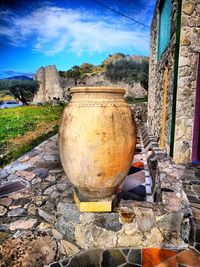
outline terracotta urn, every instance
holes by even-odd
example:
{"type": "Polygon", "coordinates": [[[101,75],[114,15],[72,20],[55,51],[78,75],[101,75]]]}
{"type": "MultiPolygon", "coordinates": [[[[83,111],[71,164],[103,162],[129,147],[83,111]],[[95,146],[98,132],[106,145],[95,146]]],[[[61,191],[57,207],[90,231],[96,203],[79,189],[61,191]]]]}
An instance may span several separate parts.
{"type": "Polygon", "coordinates": [[[74,185],[78,188],[79,192],[90,197],[99,198],[107,197],[115,193],[116,189],[123,181],[130,167],[134,153],[136,141],[136,131],[135,126],[132,120],[131,111],[124,99],[125,90],[120,88],[106,87],[76,87],[71,89],[72,99],[68,106],[64,110],[59,131],[59,146],[62,165],[67,176],[74,185]]]}

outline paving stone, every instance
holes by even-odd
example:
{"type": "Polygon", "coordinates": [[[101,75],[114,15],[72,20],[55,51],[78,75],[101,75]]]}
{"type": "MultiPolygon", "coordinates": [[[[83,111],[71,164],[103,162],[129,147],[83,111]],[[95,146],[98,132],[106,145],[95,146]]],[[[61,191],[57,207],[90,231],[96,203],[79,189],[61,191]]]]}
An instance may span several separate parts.
{"type": "Polygon", "coordinates": [[[16,208],[21,208],[23,206],[21,205],[11,205],[10,207],[9,205],[9,210],[18,209],[16,208]]]}
{"type": "Polygon", "coordinates": [[[34,157],[31,157],[29,161],[27,162],[31,165],[33,165],[38,164],[36,163],[41,161],[41,157],[42,156],[38,155],[34,157]]]}
{"type": "Polygon", "coordinates": [[[50,267],[61,267],[61,265],[57,262],[50,264],[50,267]]]}
{"type": "Polygon", "coordinates": [[[54,175],[50,175],[46,178],[45,179],[45,180],[51,182],[55,182],[56,181],[56,177],[54,175]]]}
{"type": "Polygon", "coordinates": [[[195,196],[195,193],[193,191],[185,189],[184,192],[189,196],[195,196]]]}
{"type": "Polygon", "coordinates": [[[17,171],[20,171],[28,169],[30,166],[30,164],[24,164],[16,163],[16,164],[12,166],[13,165],[5,167],[6,171],[9,173],[13,173],[17,171]]]}
{"type": "Polygon", "coordinates": [[[29,229],[33,227],[37,222],[37,220],[35,219],[29,219],[25,220],[18,220],[14,222],[11,223],[9,229],[10,227],[11,232],[12,231],[19,229],[29,229]]]}
{"type": "Polygon", "coordinates": [[[192,212],[194,217],[198,219],[200,219],[200,210],[195,208],[192,208],[192,212]]]}
{"type": "Polygon", "coordinates": [[[118,231],[122,228],[122,224],[119,221],[119,214],[117,213],[101,213],[99,214],[95,214],[94,225],[95,225],[102,228],[113,231],[117,232],[118,231]]]}
{"type": "Polygon", "coordinates": [[[61,216],[61,217],[58,218],[57,223],[56,225],[59,230],[66,238],[68,240],[72,242],[74,242],[75,238],[75,228],[74,224],[70,221],[66,220],[65,218],[61,216]]]}
{"type": "MultiPolygon", "coordinates": [[[[53,161],[55,162],[49,161],[39,161],[38,163],[37,161],[37,166],[36,168],[41,168],[45,169],[49,171],[55,169],[60,168],[62,167],[60,162],[58,161],[53,161]]],[[[32,170],[36,169],[34,168],[32,168],[32,170]]]]}
{"type": "Polygon", "coordinates": [[[26,156],[32,157],[36,156],[42,152],[36,149],[33,149],[27,153],[26,156]]]}
{"type": "Polygon", "coordinates": [[[7,212],[7,209],[5,207],[0,205],[0,217],[4,216],[7,212]]]}
{"type": "Polygon", "coordinates": [[[10,217],[22,217],[27,215],[25,214],[27,214],[25,209],[23,208],[16,208],[14,209],[13,209],[7,213],[7,216],[10,217]]]}
{"type": "Polygon", "coordinates": [[[186,168],[183,175],[185,176],[189,175],[190,176],[195,176],[195,173],[193,169],[190,169],[186,168]]]}
{"type": "Polygon", "coordinates": [[[0,170],[0,180],[3,179],[7,178],[7,177],[9,174],[4,170],[0,170]]]}
{"type": "Polygon", "coordinates": [[[38,211],[38,207],[34,204],[30,204],[27,209],[28,214],[31,215],[37,215],[38,211]]]}
{"type": "Polygon", "coordinates": [[[51,155],[53,154],[49,155],[51,154],[47,154],[42,157],[42,158],[47,161],[59,161],[60,159],[59,155],[55,154],[57,155],[51,155]]]}
{"type": "MultiPolygon", "coordinates": [[[[70,186],[72,187],[74,185],[70,185],[67,183],[58,183],[57,185],[57,189],[61,191],[68,191],[70,186]]],[[[72,189],[73,191],[73,188],[72,189]]]]}
{"type": "Polygon", "coordinates": [[[189,196],[187,196],[189,201],[193,203],[197,203],[200,204],[200,199],[196,198],[198,197],[187,195],[189,196]]]}
{"type": "Polygon", "coordinates": [[[196,208],[199,209],[200,209],[200,204],[196,203],[194,203],[190,202],[191,206],[196,208]]]}
{"type": "Polygon", "coordinates": [[[69,267],[99,267],[100,265],[101,260],[102,250],[98,249],[94,249],[94,250],[87,251],[79,254],[79,255],[73,257],[70,261],[66,266],[69,267]]]}
{"type": "Polygon", "coordinates": [[[196,243],[195,245],[195,249],[200,253],[200,243],[196,243]]]}
{"type": "Polygon", "coordinates": [[[140,267],[142,265],[134,264],[126,263],[122,265],[119,266],[122,267],[140,267]]]}
{"type": "Polygon", "coordinates": [[[76,223],[80,222],[79,217],[80,217],[80,213],[76,205],[77,204],[73,204],[61,202],[59,204],[58,202],[57,209],[57,213],[61,215],[66,219],[76,223]]]}
{"type": "Polygon", "coordinates": [[[21,181],[12,181],[14,182],[10,182],[0,187],[0,197],[8,196],[9,195],[14,192],[24,189],[28,186],[24,184],[26,183],[22,183],[21,181]]]}
{"type": "Polygon", "coordinates": [[[26,162],[31,158],[27,155],[24,156],[18,159],[19,162],[22,163],[26,162]]]}
{"type": "Polygon", "coordinates": [[[17,230],[13,235],[12,237],[14,238],[18,238],[22,235],[22,231],[21,230],[17,230]]]}
{"type": "Polygon", "coordinates": [[[60,192],[58,191],[53,191],[51,194],[51,199],[56,199],[60,196],[60,192]]]}
{"type": "Polygon", "coordinates": [[[195,241],[196,243],[200,243],[200,225],[196,225],[195,223],[195,241]]]}
{"type": "Polygon", "coordinates": [[[32,267],[39,267],[52,263],[55,259],[57,248],[56,242],[52,238],[47,235],[38,236],[29,232],[18,238],[6,241],[1,248],[2,256],[0,259],[0,266],[8,266],[9,262],[9,266],[32,267]]]}
{"type": "Polygon", "coordinates": [[[141,253],[141,249],[131,249],[129,255],[128,254],[128,259],[129,263],[132,263],[141,265],[142,263],[141,253]]]}
{"type": "Polygon", "coordinates": [[[58,188],[57,187],[56,185],[53,185],[49,187],[45,189],[46,190],[42,193],[45,195],[51,195],[53,191],[54,191],[58,188]]]}
{"type": "Polygon", "coordinates": [[[195,177],[199,179],[200,179],[200,172],[198,171],[197,170],[194,174],[195,177]]]}
{"type": "Polygon", "coordinates": [[[199,266],[200,258],[200,254],[199,256],[198,252],[193,249],[188,249],[178,254],[176,258],[177,262],[177,263],[185,265],[194,266],[199,266]]]}
{"type": "Polygon", "coordinates": [[[12,203],[12,199],[8,198],[3,198],[1,199],[0,200],[0,205],[6,206],[7,207],[11,205],[12,203]]]}
{"type": "Polygon", "coordinates": [[[9,230],[9,225],[4,223],[3,223],[1,224],[0,225],[0,231],[8,232],[9,230]]]}
{"type": "Polygon", "coordinates": [[[193,220],[195,224],[200,225],[200,219],[198,219],[194,217],[193,216],[193,220]]]}
{"type": "Polygon", "coordinates": [[[200,180],[190,180],[189,183],[191,185],[200,185],[200,180]]]}
{"type": "Polygon", "coordinates": [[[60,252],[64,255],[69,256],[79,253],[79,251],[80,251],[78,247],[68,241],[64,240],[61,240],[60,247],[60,252]]]}
{"type": "Polygon", "coordinates": [[[8,181],[19,180],[19,177],[18,176],[14,174],[10,174],[7,178],[8,181]]]}
{"type": "Polygon", "coordinates": [[[63,170],[63,169],[54,169],[49,171],[50,174],[55,174],[53,175],[58,174],[64,171],[63,170]]]}
{"type": "Polygon", "coordinates": [[[55,236],[55,238],[60,240],[63,239],[63,235],[56,229],[52,229],[52,234],[54,238],[55,236]]]}
{"type": "Polygon", "coordinates": [[[3,231],[0,231],[0,245],[8,238],[10,234],[3,231]]]}
{"type": "Polygon", "coordinates": [[[115,267],[122,264],[126,262],[126,260],[124,256],[121,252],[120,250],[116,250],[112,249],[114,250],[106,250],[103,252],[103,256],[101,266],[104,267],[115,267]]]}
{"type": "Polygon", "coordinates": [[[69,259],[67,258],[60,260],[60,264],[61,263],[63,267],[66,267],[69,262],[69,259]]]}
{"type": "Polygon", "coordinates": [[[39,177],[35,177],[37,178],[32,179],[31,184],[32,182],[32,185],[38,184],[42,182],[42,179],[39,177]]]}
{"type": "Polygon", "coordinates": [[[193,185],[192,188],[195,193],[199,195],[200,195],[200,185],[193,185]]]}
{"type": "Polygon", "coordinates": [[[46,179],[44,178],[48,177],[48,170],[44,168],[35,168],[33,171],[37,176],[43,179],[46,179]]]}
{"type": "Polygon", "coordinates": [[[39,208],[38,211],[39,216],[46,220],[47,222],[51,223],[55,223],[56,219],[54,215],[54,214],[51,213],[51,211],[49,211],[49,209],[45,207],[41,208],[39,208]]]}
{"type": "Polygon", "coordinates": [[[45,196],[37,196],[33,198],[32,201],[34,201],[35,204],[39,207],[43,205],[44,205],[44,204],[46,201],[47,197],[45,196]]]}
{"type": "MultiPolygon", "coordinates": [[[[30,203],[30,198],[27,198],[29,197],[25,195],[25,197],[20,197],[20,195],[18,195],[20,194],[16,195],[16,197],[19,196],[19,198],[15,199],[17,198],[14,199],[12,204],[16,206],[23,206],[27,204],[28,203],[30,203]]],[[[22,194],[21,196],[23,196],[22,194]]]]}
{"type": "Polygon", "coordinates": [[[45,230],[50,230],[52,227],[52,225],[48,223],[44,222],[41,222],[37,227],[37,229],[42,231],[45,230]]]}
{"type": "Polygon", "coordinates": [[[18,177],[23,177],[25,180],[30,181],[36,176],[33,172],[23,171],[18,171],[17,173],[16,171],[16,175],[20,176],[18,177]]]}
{"type": "Polygon", "coordinates": [[[126,256],[128,255],[129,251],[129,249],[122,249],[123,254],[126,256]]]}

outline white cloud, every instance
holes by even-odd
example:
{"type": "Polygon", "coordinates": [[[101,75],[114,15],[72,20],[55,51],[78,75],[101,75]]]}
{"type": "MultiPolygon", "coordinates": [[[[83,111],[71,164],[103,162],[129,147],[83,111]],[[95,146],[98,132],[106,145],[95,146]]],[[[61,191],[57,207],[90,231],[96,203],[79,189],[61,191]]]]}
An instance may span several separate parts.
{"type": "Polygon", "coordinates": [[[68,49],[79,56],[85,52],[89,53],[102,52],[113,50],[118,51],[125,49],[141,51],[147,52],[149,47],[149,30],[141,27],[136,24],[131,23],[120,17],[106,16],[89,12],[85,10],[76,10],[53,7],[43,7],[23,16],[15,14],[11,12],[0,12],[0,15],[5,24],[0,27],[0,34],[6,37],[14,46],[23,46],[28,44],[35,51],[43,53],[46,55],[55,55],[68,49]]]}

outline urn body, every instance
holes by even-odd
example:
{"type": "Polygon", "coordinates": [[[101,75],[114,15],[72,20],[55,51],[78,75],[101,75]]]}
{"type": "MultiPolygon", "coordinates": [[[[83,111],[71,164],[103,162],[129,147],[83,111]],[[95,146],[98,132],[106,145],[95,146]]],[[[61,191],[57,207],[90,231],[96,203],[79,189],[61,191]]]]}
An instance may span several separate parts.
{"type": "Polygon", "coordinates": [[[75,87],[70,90],[72,95],[71,101],[64,111],[62,117],[59,132],[59,145],[61,161],[62,165],[67,176],[70,180],[79,190],[82,194],[96,198],[107,197],[115,193],[116,188],[122,183],[130,167],[134,153],[136,141],[136,130],[132,118],[130,109],[124,98],[125,89],[106,87],[75,87]]]}

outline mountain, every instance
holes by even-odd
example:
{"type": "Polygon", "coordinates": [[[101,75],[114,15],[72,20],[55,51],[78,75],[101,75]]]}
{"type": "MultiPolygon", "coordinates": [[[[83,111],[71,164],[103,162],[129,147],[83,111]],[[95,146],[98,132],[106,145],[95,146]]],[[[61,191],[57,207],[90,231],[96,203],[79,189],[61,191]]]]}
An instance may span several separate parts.
{"type": "Polygon", "coordinates": [[[12,80],[32,80],[34,79],[26,76],[11,76],[13,77],[9,77],[5,79],[12,80]]]}

